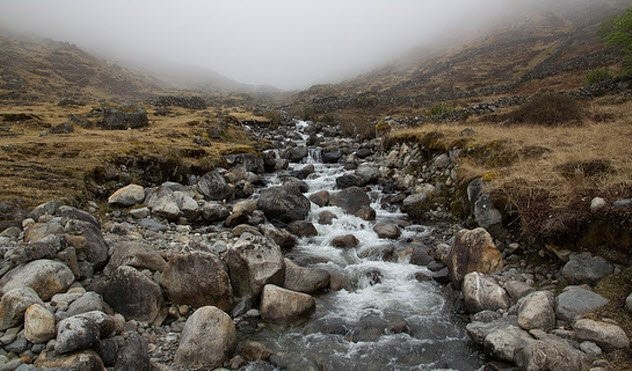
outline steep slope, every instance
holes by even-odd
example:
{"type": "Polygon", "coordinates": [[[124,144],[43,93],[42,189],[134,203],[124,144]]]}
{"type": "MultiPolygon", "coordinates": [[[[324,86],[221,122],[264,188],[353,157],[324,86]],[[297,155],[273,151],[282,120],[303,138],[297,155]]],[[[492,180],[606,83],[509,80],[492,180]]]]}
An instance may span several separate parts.
{"type": "Polygon", "coordinates": [[[571,10],[558,8],[559,4],[545,4],[506,19],[496,28],[483,36],[459,37],[460,43],[443,41],[414,50],[397,62],[340,84],[315,86],[296,95],[296,102],[305,105],[312,105],[315,112],[328,112],[339,109],[363,109],[380,110],[397,107],[423,108],[437,102],[460,100],[478,100],[489,97],[511,94],[530,94],[542,89],[571,89],[580,87],[588,70],[616,65],[619,59],[612,51],[607,50],[596,35],[599,25],[605,18],[621,9],[623,1],[578,1],[571,10]]]}

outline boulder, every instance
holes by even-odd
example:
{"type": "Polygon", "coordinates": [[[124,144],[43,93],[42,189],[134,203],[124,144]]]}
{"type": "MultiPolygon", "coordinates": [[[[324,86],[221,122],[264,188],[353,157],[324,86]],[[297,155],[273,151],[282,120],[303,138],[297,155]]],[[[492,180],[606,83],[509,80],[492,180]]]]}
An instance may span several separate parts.
{"type": "Polygon", "coordinates": [[[180,366],[191,369],[214,369],[223,365],[225,360],[232,354],[236,346],[236,331],[232,320],[229,315],[218,308],[210,306],[206,306],[198,309],[187,319],[182,332],[180,343],[175,354],[174,362],[180,366]]]}
{"type": "Polygon", "coordinates": [[[614,269],[613,265],[600,256],[592,256],[589,252],[577,254],[571,254],[569,261],[564,266],[561,271],[562,276],[572,284],[581,284],[585,283],[590,284],[594,284],[602,278],[613,273],[614,269]]]}
{"type": "Polygon", "coordinates": [[[75,277],[71,270],[65,264],[51,260],[42,259],[33,261],[25,265],[16,267],[0,279],[0,287],[2,287],[2,293],[6,293],[14,289],[28,287],[32,288],[42,300],[47,301],[55,294],[61,292],[66,291],[74,281],[75,277]]]}
{"type": "Polygon", "coordinates": [[[407,196],[403,201],[401,207],[400,206],[401,211],[407,214],[416,219],[419,219],[421,215],[426,208],[429,198],[428,194],[425,192],[421,192],[423,193],[418,193],[407,196]]]}
{"type": "Polygon", "coordinates": [[[343,155],[341,151],[339,150],[326,150],[322,151],[321,156],[323,163],[337,163],[343,155]]]}
{"type": "Polygon", "coordinates": [[[321,211],[318,215],[318,223],[322,225],[329,225],[333,224],[333,219],[336,219],[337,217],[335,214],[327,210],[323,210],[325,211],[321,211]]]}
{"type": "Polygon", "coordinates": [[[533,287],[526,283],[521,281],[515,280],[510,280],[503,283],[503,286],[510,296],[513,302],[518,302],[520,299],[534,291],[533,287]]]}
{"type": "Polygon", "coordinates": [[[400,237],[401,233],[400,229],[396,224],[390,223],[377,223],[373,229],[377,234],[379,238],[386,239],[396,239],[400,237]]]}
{"type": "Polygon", "coordinates": [[[242,166],[246,171],[251,172],[257,174],[261,174],[265,172],[265,168],[264,159],[259,156],[259,155],[251,153],[241,153],[237,154],[232,154],[224,156],[224,157],[229,165],[234,167],[237,166],[242,166]]]}
{"type": "Polygon", "coordinates": [[[329,201],[330,205],[337,206],[341,208],[350,214],[353,214],[363,207],[367,207],[370,206],[370,200],[368,196],[365,191],[361,188],[357,187],[350,187],[337,192],[330,194],[329,201]]]}
{"type": "Polygon", "coordinates": [[[502,216],[499,210],[495,209],[490,195],[486,193],[482,193],[479,197],[474,203],[474,216],[477,223],[480,227],[485,228],[489,228],[493,226],[502,222],[502,216]]]}
{"type": "Polygon", "coordinates": [[[229,209],[224,205],[219,203],[209,202],[202,207],[202,216],[206,222],[215,222],[224,221],[228,216],[229,218],[230,213],[229,209]]]}
{"type": "Polygon", "coordinates": [[[119,189],[115,192],[108,198],[108,202],[110,205],[131,206],[142,203],[145,197],[145,191],[143,187],[135,184],[131,184],[119,189]]]}
{"type": "Polygon", "coordinates": [[[486,337],[490,334],[498,330],[505,329],[511,326],[518,328],[517,317],[513,315],[503,317],[499,313],[491,311],[482,311],[471,316],[472,322],[466,325],[466,330],[473,341],[480,345],[483,345],[486,337]],[[484,321],[477,317],[483,317],[484,321]]]}
{"type": "Polygon", "coordinates": [[[359,187],[364,185],[365,183],[364,179],[358,175],[352,174],[346,174],[336,178],[336,184],[338,188],[343,189],[350,187],[359,187]]]}
{"type": "Polygon", "coordinates": [[[372,208],[369,206],[365,206],[356,211],[353,215],[367,221],[372,221],[376,219],[376,211],[372,208]]]}
{"type": "Polygon", "coordinates": [[[273,285],[266,285],[263,290],[261,302],[261,315],[263,319],[271,322],[283,324],[290,324],[304,319],[310,316],[315,311],[315,300],[310,295],[292,291],[273,285]]]}
{"type": "Polygon", "coordinates": [[[331,242],[332,246],[340,248],[352,248],[356,247],[359,243],[359,241],[355,236],[351,234],[347,234],[347,235],[338,236],[334,238],[333,238],[331,242]]]}
{"type": "Polygon", "coordinates": [[[580,286],[568,286],[556,297],[555,306],[556,315],[560,318],[567,321],[573,321],[576,317],[593,312],[609,303],[608,300],[600,295],[580,286]]]}
{"type": "Polygon", "coordinates": [[[127,370],[144,371],[150,371],[155,369],[151,364],[147,340],[142,336],[132,331],[127,337],[121,349],[117,353],[117,357],[114,366],[114,370],[119,371],[127,370]]]}
{"type": "Polygon", "coordinates": [[[132,267],[123,265],[114,270],[109,276],[94,283],[94,291],[102,295],[105,301],[116,311],[120,313],[129,319],[133,319],[144,322],[153,322],[159,315],[163,305],[163,301],[162,292],[159,285],[150,278],[132,267]]]}
{"type": "Polygon", "coordinates": [[[573,324],[577,338],[583,341],[590,341],[595,343],[600,347],[608,351],[619,349],[630,348],[630,341],[623,329],[615,324],[587,319],[580,319],[573,324]]]}
{"type": "Polygon", "coordinates": [[[181,216],[181,211],[178,206],[174,191],[164,185],[159,187],[148,190],[145,200],[145,204],[152,212],[154,214],[172,221],[176,220],[181,216]]]}
{"type": "Polygon", "coordinates": [[[155,248],[141,241],[124,241],[117,242],[112,243],[112,254],[108,263],[104,270],[105,273],[108,274],[120,266],[125,265],[140,269],[148,269],[152,271],[157,271],[161,272],[167,266],[167,262],[163,259],[159,251],[155,248]]]}
{"type": "Polygon", "coordinates": [[[233,187],[228,184],[225,179],[217,169],[206,174],[200,178],[197,184],[197,188],[202,195],[208,200],[219,201],[232,199],[234,190],[233,187]]]}
{"type": "MultiPolygon", "coordinates": [[[[73,219],[68,222],[66,226],[66,231],[73,235],[80,235],[84,240],[79,244],[74,246],[77,252],[85,255],[87,261],[93,264],[95,268],[100,269],[107,263],[109,247],[108,246],[104,239],[100,229],[92,223],[83,220],[73,219]]],[[[68,242],[68,235],[66,239],[68,242]]]]}
{"type": "Polygon", "coordinates": [[[31,243],[39,241],[43,239],[52,235],[60,235],[65,232],[63,226],[57,221],[52,220],[47,223],[36,223],[29,226],[24,230],[24,235],[23,239],[25,243],[31,243]]]}
{"type": "Polygon", "coordinates": [[[454,243],[448,258],[449,267],[453,283],[458,286],[465,275],[471,272],[479,272],[485,274],[490,274],[499,271],[503,265],[502,255],[496,247],[490,234],[484,228],[478,228],[473,230],[460,230],[455,237],[454,243]]]}
{"type": "Polygon", "coordinates": [[[549,330],[555,326],[556,320],[554,305],[554,296],[552,292],[546,291],[536,291],[522,298],[518,303],[518,307],[517,311],[518,315],[518,322],[521,328],[526,330],[537,329],[549,330]]]}
{"type": "Polygon", "coordinates": [[[308,150],[306,146],[295,146],[297,147],[289,148],[285,153],[285,158],[292,162],[297,163],[302,162],[300,161],[304,158],[308,156],[308,150]]]}
{"type": "Polygon", "coordinates": [[[493,278],[477,272],[471,272],[466,275],[463,281],[462,290],[466,307],[469,313],[476,313],[485,310],[490,310],[494,311],[500,309],[508,309],[510,304],[509,298],[506,292],[493,278]]]}
{"type": "Polygon", "coordinates": [[[104,312],[108,310],[107,306],[100,295],[95,292],[91,291],[87,292],[77,299],[70,304],[65,312],[66,316],[71,316],[88,312],[95,311],[99,311],[104,312]]]}
{"type": "Polygon", "coordinates": [[[201,213],[198,203],[188,194],[184,192],[180,191],[174,191],[174,197],[177,205],[182,215],[189,221],[195,221],[201,213]]]}
{"type": "Polygon", "coordinates": [[[282,229],[277,228],[270,224],[259,224],[259,229],[263,234],[266,239],[274,241],[281,249],[289,250],[296,246],[297,242],[296,237],[287,231],[282,229]]]}
{"type": "Polygon", "coordinates": [[[358,166],[355,172],[356,175],[362,178],[363,182],[362,184],[372,184],[376,183],[379,179],[381,174],[378,167],[370,164],[362,164],[358,166]]]}
{"type": "Polygon", "coordinates": [[[60,321],[57,328],[57,333],[55,345],[55,351],[59,354],[63,354],[92,348],[97,345],[100,339],[107,337],[116,330],[116,323],[114,319],[103,312],[95,311],[73,316],[60,321]]]}
{"type": "Polygon", "coordinates": [[[181,305],[189,305],[193,307],[200,307],[210,305],[215,306],[225,311],[229,311],[232,305],[232,286],[225,265],[216,255],[202,252],[193,252],[185,254],[175,254],[171,256],[167,265],[161,276],[161,284],[167,295],[173,303],[181,305]]]}
{"type": "Polygon", "coordinates": [[[22,322],[24,313],[26,309],[35,304],[42,305],[44,304],[35,291],[29,287],[19,287],[5,292],[0,301],[0,332],[15,326],[22,322]]]}
{"type": "Polygon", "coordinates": [[[224,256],[224,259],[228,267],[230,278],[233,288],[234,293],[240,297],[256,297],[261,291],[264,285],[271,283],[282,285],[284,280],[285,268],[282,252],[277,244],[263,237],[252,236],[251,238],[240,238],[230,246],[224,256]]]}
{"type": "Polygon", "coordinates": [[[509,326],[493,331],[485,337],[484,344],[485,349],[494,356],[494,357],[504,361],[513,362],[518,351],[524,348],[530,343],[536,341],[529,334],[529,333],[515,326],[509,326]]]}
{"type": "Polygon", "coordinates": [[[55,315],[52,313],[42,305],[38,304],[32,304],[26,311],[24,317],[24,335],[27,340],[32,343],[44,343],[55,337],[56,332],[55,323],[55,315]]]}
{"type": "Polygon", "coordinates": [[[271,356],[274,353],[264,345],[258,342],[252,341],[246,341],[239,344],[237,351],[246,361],[251,362],[255,362],[259,360],[268,360],[271,356]]]}
{"type": "Polygon", "coordinates": [[[526,341],[525,346],[519,349],[515,353],[514,361],[521,370],[559,370],[570,371],[587,369],[590,364],[590,360],[588,356],[570,342],[555,335],[548,334],[541,330],[533,330],[529,333],[538,340],[526,341]]]}
{"type": "Polygon", "coordinates": [[[293,189],[301,193],[305,193],[308,192],[309,188],[308,184],[304,181],[297,178],[292,177],[288,177],[284,179],[282,184],[283,188],[289,189],[293,189]]]}
{"type": "Polygon", "coordinates": [[[117,108],[107,107],[102,110],[103,115],[102,120],[100,120],[98,124],[102,129],[111,130],[120,130],[133,129],[145,127],[149,125],[147,114],[144,108],[140,106],[130,105],[125,105],[117,108]]]}
{"type": "Polygon", "coordinates": [[[326,270],[300,267],[292,261],[288,259],[284,259],[286,269],[285,274],[285,279],[283,287],[289,290],[304,293],[313,293],[328,288],[330,280],[330,274],[326,270]]]}
{"type": "Polygon", "coordinates": [[[306,218],[310,210],[311,205],[309,200],[299,192],[293,188],[275,187],[271,187],[262,191],[257,203],[257,208],[263,211],[267,218],[274,222],[279,222],[283,224],[287,224],[298,220],[302,220],[306,218]]]}

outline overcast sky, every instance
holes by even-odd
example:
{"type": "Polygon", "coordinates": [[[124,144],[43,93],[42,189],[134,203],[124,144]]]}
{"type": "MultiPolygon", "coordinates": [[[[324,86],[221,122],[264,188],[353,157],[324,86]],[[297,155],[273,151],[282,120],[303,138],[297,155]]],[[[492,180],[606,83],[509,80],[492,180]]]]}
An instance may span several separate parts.
{"type": "Polygon", "coordinates": [[[156,0],[0,0],[0,25],[19,32],[28,32],[62,41],[69,41],[89,50],[98,51],[120,59],[157,60],[207,67],[241,82],[272,85],[283,88],[299,88],[365,71],[433,38],[466,28],[474,30],[486,23],[516,0],[220,0],[182,0],[178,1],[156,0]]]}

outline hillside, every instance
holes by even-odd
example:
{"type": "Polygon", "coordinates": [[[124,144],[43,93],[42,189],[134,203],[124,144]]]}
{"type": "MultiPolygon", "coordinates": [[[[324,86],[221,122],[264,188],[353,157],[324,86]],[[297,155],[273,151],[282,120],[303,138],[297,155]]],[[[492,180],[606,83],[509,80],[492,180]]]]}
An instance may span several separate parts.
{"type": "Polygon", "coordinates": [[[441,101],[455,101],[456,105],[466,105],[492,99],[500,95],[529,95],[542,89],[559,90],[575,89],[582,85],[587,72],[595,68],[615,66],[619,60],[613,52],[606,49],[596,35],[599,24],[607,17],[621,9],[621,2],[602,2],[596,7],[593,2],[579,2],[573,11],[562,11],[551,4],[505,20],[503,24],[481,36],[460,38],[460,43],[444,42],[425,46],[411,52],[396,62],[339,84],[313,86],[295,97],[295,104],[309,107],[318,113],[335,111],[341,109],[370,109],[374,111],[388,111],[397,108],[415,109],[424,108],[441,101]]]}

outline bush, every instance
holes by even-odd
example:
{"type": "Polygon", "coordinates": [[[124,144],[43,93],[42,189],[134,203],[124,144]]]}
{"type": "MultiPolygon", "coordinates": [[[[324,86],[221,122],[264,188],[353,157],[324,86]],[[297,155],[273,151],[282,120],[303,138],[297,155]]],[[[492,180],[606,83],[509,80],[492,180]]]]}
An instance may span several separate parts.
{"type": "Polygon", "coordinates": [[[610,70],[604,68],[596,69],[589,72],[586,77],[585,82],[585,86],[589,86],[613,79],[614,77],[610,70]]]}
{"type": "Polygon", "coordinates": [[[621,14],[613,17],[603,23],[600,29],[599,34],[608,46],[618,49],[623,52],[623,76],[632,76],[632,8],[628,8],[621,14]]]}
{"type": "Polygon", "coordinates": [[[265,117],[269,120],[271,125],[280,125],[283,121],[283,115],[278,111],[267,111],[262,115],[265,117]]]}
{"type": "Polygon", "coordinates": [[[578,101],[574,98],[565,94],[545,93],[532,98],[516,110],[509,114],[509,122],[540,124],[552,126],[581,121],[584,116],[584,110],[578,101]]]}
{"type": "Polygon", "coordinates": [[[426,115],[431,117],[436,116],[442,116],[449,113],[453,111],[453,108],[447,104],[443,102],[440,102],[435,104],[426,110],[426,115]]]}

